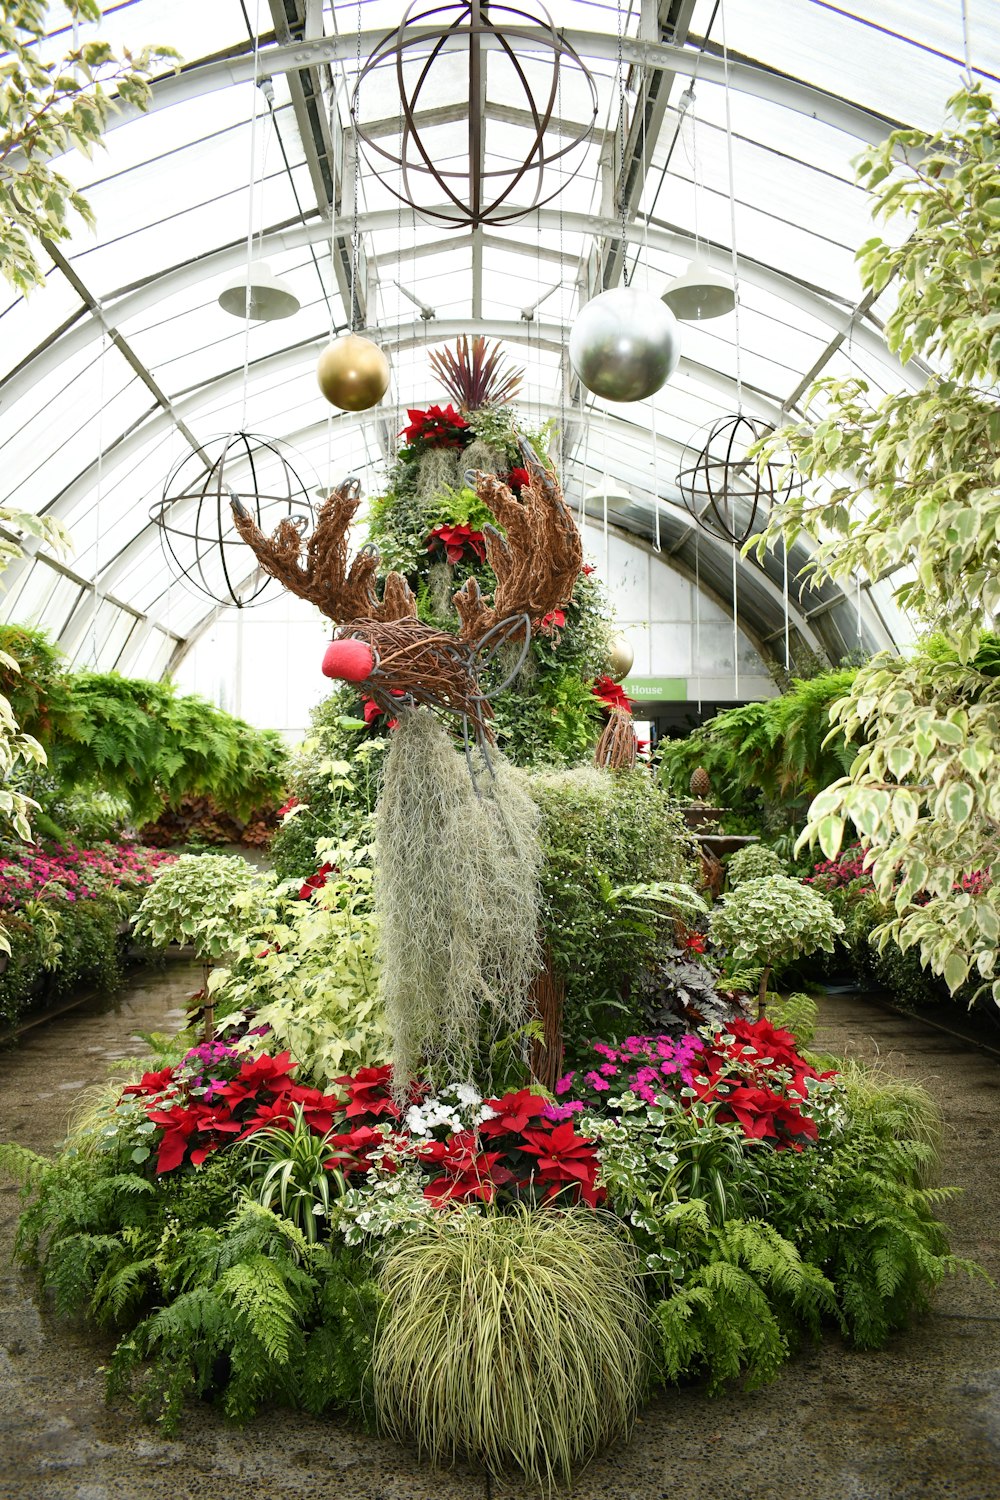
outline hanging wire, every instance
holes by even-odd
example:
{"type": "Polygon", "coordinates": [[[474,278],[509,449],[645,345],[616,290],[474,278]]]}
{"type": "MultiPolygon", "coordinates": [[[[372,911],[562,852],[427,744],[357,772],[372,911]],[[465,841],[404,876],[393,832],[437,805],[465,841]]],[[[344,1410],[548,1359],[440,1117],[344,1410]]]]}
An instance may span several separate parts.
{"type": "Polygon", "coordinates": [[[253,254],[254,190],[256,179],[256,143],[259,94],[260,0],[257,0],[254,25],[253,54],[253,83],[252,106],[250,121],[250,147],[246,267],[244,347],[240,430],[245,432],[247,420],[248,383],[252,292],[251,287],[251,270],[253,254]]]}
{"type": "Polygon", "coordinates": [[[729,67],[729,57],[726,34],[726,9],[724,0],[720,8],[724,73],[725,127],[726,135],[729,196],[731,255],[735,300],[734,314],[735,320],[734,328],[737,400],[737,410],[741,415],[743,406],[741,365],[740,290],[737,246],[735,185],[733,155],[733,137],[731,117],[731,93],[729,67]]]}
{"type": "Polygon", "coordinates": [[[622,270],[622,284],[627,288],[629,284],[629,273],[626,258],[626,235],[627,207],[625,173],[625,160],[627,144],[626,131],[626,115],[623,52],[623,21],[621,0],[617,0],[616,10],[617,16],[617,75],[619,102],[619,127],[620,145],[619,168],[619,206],[621,226],[620,250],[622,270]]]}
{"type": "Polygon", "coordinates": [[[972,62],[971,33],[969,20],[967,0],[961,0],[961,15],[964,61],[967,86],[972,88],[974,81],[972,62]]]}
{"type": "MultiPolygon", "coordinates": [[[[359,234],[358,225],[360,158],[358,149],[357,128],[352,133],[353,146],[352,153],[353,181],[352,242],[350,288],[350,329],[352,333],[357,331],[357,308],[356,291],[359,255],[359,234]]],[[[356,69],[355,115],[360,114],[361,35],[362,27],[361,0],[358,0],[356,24],[356,49],[355,53],[356,69]]]]}
{"type": "MultiPolygon", "coordinates": [[[[656,391],[650,395],[650,423],[652,446],[652,476],[654,531],[654,550],[658,555],[661,551],[659,500],[659,466],[656,397],[656,391]]],[[[640,97],[642,101],[641,126],[641,155],[644,183],[647,169],[647,123],[645,103],[646,93],[645,68],[640,73],[640,97]]],[[[643,224],[641,248],[644,269],[648,278],[649,266],[648,243],[648,215],[643,214],[643,224]]],[[[638,258],[638,252],[632,267],[633,279],[638,258]]]]}
{"type": "Polygon", "coordinates": [[[608,409],[605,405],[603,416],[603,478],[602,493],[603,515],[604,563],[604,576],[606,584],[610,578],[610,546],[608,500],[609,478],[608,474],[609,456],[608,421],[608,409]]]}
{"type": "Polygon", "coordinates": [[[106,374],[106,357],[108,340],[107,329],[102,304],[98,300],[97,313],[101,326],[101,343],[98,399],[99,403],[97,427],[98,453],[96,475],[94,567],[93,574],[93,598],[90,631],[91,658],[94,671],[99,669],[97,634],[100,588],[101,508],[103,481],[105,388],[106,374]]]}
{"type": "Polygon", "coordinates": [[[697,687],[697,705],[699,721],[702,715],[702,682],[701,659],[700,560],[700,529],[696,523],[694,532],[695,554],[695,594],[694,598],[695,618],[695,652],[697,687]]]}
{"type": "Polygon", "coordinates": [[[735,542],[732,542],[732,576],[733,598],[733,639],[734,661],[734,698],[739,699],[739,641],[737,575],[737,547],[735,542]]]}

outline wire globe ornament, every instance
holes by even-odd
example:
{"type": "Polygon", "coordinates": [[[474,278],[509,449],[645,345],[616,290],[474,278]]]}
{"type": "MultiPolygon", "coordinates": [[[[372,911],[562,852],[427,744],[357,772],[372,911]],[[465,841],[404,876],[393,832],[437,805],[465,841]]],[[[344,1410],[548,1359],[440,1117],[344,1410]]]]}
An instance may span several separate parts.
{"type": "Polygon", "coordinates": [[[748,456],[750,447],[775,430],[773,426],[741,413],[724,416],[698,431],[685,447],[676,479],[687,510],[704,529],[740,546],[765,526],[772,506],[780,505],[804,484],[801,476],[790,459],[771,459],[759,467],[757,459],[748,456]]]}
{"type": "Polygon", "coordinates": [[[520,218],[555,198],[582,167],[598,114],[598,92],[588,68],[539,4],[535,12],[494,0],[456,0],[433,6],[413,0],[397,27],[377,45],[359,71],[351,101],[351,113],[358,147],[371,171],[389,192],[429,220],[454,226],[500,225],[520,218]],[[456,61],[464,56],[468,82],[467,108],[460,120],[427,119],[442,95],[452,92],[456,61]],[[379,129],[360,118],[360,101],[365,96],[384,102],[387,92],[399,97],[399,129],[385,136],[385,108],[375,104],[379,129]],[[522,126],[504,121],[502,149],[491,150],[488,116],[493,103],[520,111],[527,123],[522,126]],[[584,96],[579,121],[556,119],[563,73],[568,97],[584,96]],[[543,54],[549,72],[544,81],[537,81],[543,54]],[[391,70],[393,78],[379,77],[379,70],[391,70]]]}
{"type": "Polygon", "coordinates": [[[300,476],[301,458],[283,441],[243,430],[211,438],[202,449],[188,453],[175,464],[165,480],[160,500],[150,509],[150,519],[157,524],[167,566],[178,581],[222,607],[245,608],[263,602],[266,594],[277,592],[275,581],[261,570],[254,555],[240,537],[233,522],[232,499],[236,498],[262,529],[273,530],[283,520],[290,520],[302,536],[311,529],[314,515],[310,493],[318,483],[311,470],[307,479],[300,476]]]}

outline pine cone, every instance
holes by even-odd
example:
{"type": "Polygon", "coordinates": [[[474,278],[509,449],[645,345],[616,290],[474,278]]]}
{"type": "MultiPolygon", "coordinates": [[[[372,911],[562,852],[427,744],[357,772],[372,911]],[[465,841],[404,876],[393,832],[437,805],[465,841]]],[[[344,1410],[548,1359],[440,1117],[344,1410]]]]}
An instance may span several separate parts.
{"type": "Polygon", "coordinates": [[[692,774],[689,785],[691,796],[698,800],[705,800],[709,795],[711,788],[710,778],[706,770],[702,767],[697,767],[692,774]]]}

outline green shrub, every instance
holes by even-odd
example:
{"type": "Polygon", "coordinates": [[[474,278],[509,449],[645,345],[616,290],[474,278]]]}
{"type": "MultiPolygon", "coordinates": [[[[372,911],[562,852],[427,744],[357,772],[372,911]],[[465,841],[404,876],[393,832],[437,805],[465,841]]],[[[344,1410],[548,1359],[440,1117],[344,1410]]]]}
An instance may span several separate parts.
{"type": "Polygon", "coordinates": [[[506,1215],[458,1210],[433,1221],[391,1253],[379,1280],[385,1300],[376,1333],[373,1375],[380,1426],[398,1438],[413,1440],[421,1453],[446,1466],[465,1456],[498,1475],[513,1465],[545,1489],[565,1482],[603,1446],[628,1435],[645,1385],[647,1312],[637,1260],[616,1226],[589,1210],[527,1210],[506,1215]]]}
{"type": "MultiPolygon", "coordinates": [[[[8,682],[23,718],[22,727],[39,740],[47,754],[57,801],[80,789],[85,793],[94,788],[128,800],[132,820],[137,824],[156,819],[164,805],[176,805],[184,795],[210,795],[224,811],[242,815],[281,796],[287,769],[287,750],[279,733],[255,729],[195,695],[179,695],[172,683],[126,678],[118,674],[67,670],[58,651],[42,632],[0,626],[0,649],[22,665],[20,675],[0,667],[0,683],[8,682]]],[[[59,823],[58,807],[49,814],[59,823]]]]}
{"type": "Polygon", "coordinates": [[[821,949],[833,951],[835,940],[843,931],[843,925],[827,899],[812,888],[784,875],[777,875],[746,880],[734,890],[722,896],[710,914],[708,925],[711,940],[727,950],[730,964],[745,964],[760,972],[760,1002],[763,1009],[767,991],[767,983],[772,968],[821,949]]]}
{"type": "Polygon", "coordinates": [[[800,818],[810,800],[849,768],[857,747],[836,736],[826,744],[830,729],[829,707],[848,693],[857,671],[856,667],[822,671],[813,677],[793,680],[789,688],[777,697],[723,711],[682,740],[660,742],[660,774],[668,790],[686,799],[690,775],[701,765],[711,775],[713,800],[726,807],[757,809],[758,826],[772,833],[800,818]]]}
{"type": "Polygon", "coordinates": [[[766,845],[758,843],[745,846],[734,853],[729,860],[726,867],[728,887],[731,891],[748,880],[786,873],[785,863],[777,853],[766,845]]]}
{"type": "Polygon", "coordinates": [[[188,854],[163,867],[144,897],[135,921],[134,934],[161,948],[174,944],[192,944],[201,959],[218,959],[233,948],[253,906],[255,897],[262,895],[262,879],[242,857],[205,854],[188,854]]]}
{"type": "Polygon", "coordinates": [[[533,773],[530,780],[531,791],[542,812],[542,918],[544,939],[553,956],[555,969],[566,985],[565,1033],[568,1049],[582,1046],[592,1037],[614,1038],[628,1019],[622,998],[632,980],[650,961],[657,946],[657,927],[620,908],[613,893],[629,885],[689,882],[693,875],[690,835],[677,811],[643,769],[617,774],[583,766],[569,771],[533,773]]]}
{"type": "Polygon", "coordinates": [[[388,1060],[388,1035],[378,995],[376,931],[371,909],[371,871],[346,845],[340,845],[335,856],[341,870],[306,901],[272,888],[245,920],[227,967],[214,969],[208,984],[215,998],[217,1017],[252,1014],[254,1026],[269,1026],[269,1050],[288,1050],[300,1063],[300,1076],[325,1087],[341,1074],[388,1060]]]}

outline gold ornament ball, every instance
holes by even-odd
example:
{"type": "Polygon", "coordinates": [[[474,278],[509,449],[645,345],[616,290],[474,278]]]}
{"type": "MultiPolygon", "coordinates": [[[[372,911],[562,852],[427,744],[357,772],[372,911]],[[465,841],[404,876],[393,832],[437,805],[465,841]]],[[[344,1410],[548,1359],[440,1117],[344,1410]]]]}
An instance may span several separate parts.
{"type": "Polygon", "coordinates": [[[386,392],[390,379],[389,361],[383,351],[372,341],[355,334],[347,334],[330,343],[321,354],[317,368],[318,383],[323,396],[334,406],[346,411],[362,411],[375,406],[386,392]]]}
{"type": "Polygon", "coordinates": [[[634,648],[624,635],[617,635],[611,640],[609,653],[610,665],[610,675],[614,681],[620,683],[626,678],[634,663],[634,648]]]}

